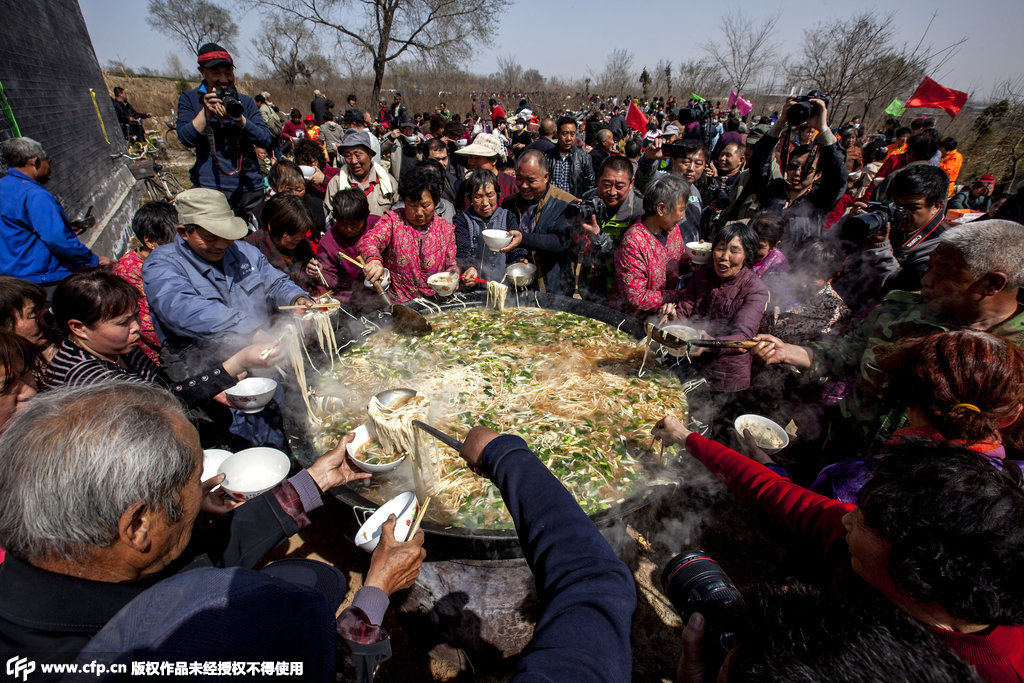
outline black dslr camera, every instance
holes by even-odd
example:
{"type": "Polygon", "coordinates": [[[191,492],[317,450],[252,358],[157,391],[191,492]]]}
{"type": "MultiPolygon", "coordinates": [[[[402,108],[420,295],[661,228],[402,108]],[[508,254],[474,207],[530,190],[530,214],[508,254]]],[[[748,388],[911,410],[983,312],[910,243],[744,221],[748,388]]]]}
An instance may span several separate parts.
{"type": "Polygon", "coordinates": [[[237,89],[233,88],[217,88],[215,92],[216,96],[220,99],[228,116],[233,119],[238,119],[242,117],[245,109],[239,99],[237,89]]]}
{"type": "Polygon", "coordinates": [[[887,232],[891,226],[900,226],[905,216],[902,206],[894,202],[869,202],[865,213],[847,218],[842,227],[841,234],[842,239],[859,244],[864,244],[871,238],[887,232]]]}
{"type": "Polygon", "coordinates": [[[746,609],[741,594],[718,564],[701,550],[689,550],[673,557],[664,568],[661,579],[663,589],[685,623],[694,612],[698,612],[705,618],[705,631],[703,643],[705,670],[712,681],[717,678],[719,669],[726,655],[733,646],[745,620],[746,609]]]}
{"type": "Polygon", "coordinates": [[[830,98],[820,90],[814,89],[804,95],[796,97],[796,103],[789,108],[786,119],[787,125],[794,127],[802,125],[808,121],[813,111],[813,106],[810,102],[811,98],[820,99],[825,102],[826,107],[830,107],[830,98]]]}
{"type": "Polygon", "coordinates": [[[707,102],[693,102],[687,107],[678,109],[678,119],[681,124],[685,125],[689,125],[690,123],[703,121],[711,117],[713,114],[711,107],[707,102]]]}
{"type": "Polygon", "coordinates": [[[599,224],[609,220],[608,208],[604,201],[597,197],[582,200],[579,204],[570,203],[566,208],[566,212],[567,216],[577,216],[580,222],[588,221],[591,217],[595,217],[599,224]]]}
{"type": "Polygon", "coordinates": [[[725,210],[731,204],[731,193],[725,182],[722,178],[716,176],[708,179],[701,194],[708,205],[719,211],[725,210]]]}

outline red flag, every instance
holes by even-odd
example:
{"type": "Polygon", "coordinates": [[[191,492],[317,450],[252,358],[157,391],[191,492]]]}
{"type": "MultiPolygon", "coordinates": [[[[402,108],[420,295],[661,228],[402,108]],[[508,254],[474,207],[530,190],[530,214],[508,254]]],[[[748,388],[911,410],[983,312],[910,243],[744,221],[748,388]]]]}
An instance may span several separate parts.
{"type": "Polygon", "coordinates": [[[647,129],[647,125],[648,121],[646,117],[641,111],[635,102],[631,101],[625,120],[628,126],[633,129],[644,133],[647,129]]]}
{"type": "Polygon", "coordinates": [[[967,93],[949,89],[939,84],[926,76],[905,105],[905,109],[916,108],[940,108],[953,117],[962,109],[968,97],[967,93]]]}

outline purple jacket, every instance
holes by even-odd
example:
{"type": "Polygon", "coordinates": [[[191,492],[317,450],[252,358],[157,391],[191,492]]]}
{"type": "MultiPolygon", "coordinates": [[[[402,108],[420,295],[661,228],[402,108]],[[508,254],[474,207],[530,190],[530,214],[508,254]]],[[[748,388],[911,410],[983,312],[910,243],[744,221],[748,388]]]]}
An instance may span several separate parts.
{"type": "MultiPolygon", "coordinates": [[[[353,258],[359,259],[359,252],[356,247],[359,237],[352,240],[347,240],[338,234],[333,225],[321,238],[317,252],[316,257],[326,281],[335,292],[334,296],[345,301],[349,299],[354,283],[358,283],[361,288],[363,278],[361,269],[338,256],[339,250],[353,258]]],[[[373,226],[380,217],[371,215],[367,219],[366,230],[373,226]]]]}
{"type": "MultiPolygon", "coordinates": [[[[682,293],[676,307],[677,315],[704,329],[717,340],[740,340],[752,338],[757,332],[769,299],[769,289],[751,269],[745,266],[733,279],[721,281],[710,266],[705,266],[696,273],[682,293]]],[[[745,390],[750,386],[752,359],[748,353],[725,349],[713,353],[708,353],[694,359],[694,365],[699,367],[712,388],[719,391],[734,392],[745,390]]]]}

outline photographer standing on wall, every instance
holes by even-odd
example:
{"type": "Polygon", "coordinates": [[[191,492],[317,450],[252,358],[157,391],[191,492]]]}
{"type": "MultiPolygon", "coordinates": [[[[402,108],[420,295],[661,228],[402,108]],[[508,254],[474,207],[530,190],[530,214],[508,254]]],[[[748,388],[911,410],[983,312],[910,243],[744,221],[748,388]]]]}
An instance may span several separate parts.
{"type": "Polygon", "coordinates": [[[189,174],[194,186],[218,190],[224,194],[236,215],[248,220],[251,214],[258,216],[263,204],[264,182],[255,147],[267,148],[271,147],[272,137],[253,99],[236,91],[233,60],[225,49],[214,43],[206,43],[199,49],[198,65],[203,81],[199,87],[182,93],[178,102],[177,135],[184,146],[195,149],[196,161],[189,174]]]}

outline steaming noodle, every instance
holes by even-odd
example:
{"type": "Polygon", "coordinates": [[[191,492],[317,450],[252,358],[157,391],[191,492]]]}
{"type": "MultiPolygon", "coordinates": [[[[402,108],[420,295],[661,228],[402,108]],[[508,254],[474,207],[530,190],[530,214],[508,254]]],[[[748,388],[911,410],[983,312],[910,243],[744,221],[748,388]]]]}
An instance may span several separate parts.
{"type": "Polygon", "coordinates": [[[486,305],[491,306],[500,312],[505,312],[505,303],[508,292],[508,286],[495,281],[489,281],[487,284],[487,300],[486,305]]]}
{"type": "MultiPolygon", "coordinates": [[[[405,337],[380,331],[352,350],[321,383],[320,394],[344,396],[344,408],[328,417],[316,438],[321,449],[332,447],[343,434],[364,421],[370,397],[383,389],[408,386],[430,397],[430,423],[459,439],[474,425],[483,424],[501,433],[518,434],[577,499],[588,514],[611,507],[636,491],[639,482],[662,465],[656,453],[649,451],[651,426],[667,412],[686,411],[685,397],[676,378],[660,367],[648,368],[643,379],[635,376],[640,360],[635,339],[602,322],[568,313],[535,309],[514,309],[501,315],[485,308],[432,314],[433,334],[425,338],[405,337]]],[[[506,527],[512,525],[499,493],[488,480],[470,473],[457,453],[427,437],[439,462],[437,492],[426,516],[433,521],[467,526],[506,527]]],[[[392,472],[372,478],[360,492],[379,503],[409,487],[404,464],[392,472]]],[[[388,457],[379,445],[368,445],[359,458],[388,457]]]]}
{"type": "Polygon", "coordinates": [[[425,395],[419,393],[410,397],[402,397],[387,405],[382,405],[375,395],[370,401],[367,411],[370,420],[373,424],[379,449],[385,453],[388,459],[384,463],[406,454],[411,454],[416,491],[420,499],[434,495],[441,489],[440,474],[442,465],[437,446],[433,439],[422,439],[423,432],[412,425],[413,420],[427,421],[428,417],[429,402],[425,395]]]}

